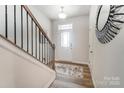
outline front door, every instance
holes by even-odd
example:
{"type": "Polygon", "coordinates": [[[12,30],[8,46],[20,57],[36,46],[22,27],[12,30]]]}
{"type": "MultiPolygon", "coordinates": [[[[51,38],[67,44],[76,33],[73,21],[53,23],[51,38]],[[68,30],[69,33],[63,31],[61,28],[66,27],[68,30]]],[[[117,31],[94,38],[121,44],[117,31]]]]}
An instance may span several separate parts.
{"type": "Polygon", "coordinates": [[[69,24],[65,25],[59,25],[63,27],[60,27],[59,32],[59,42],[60,40],[59,45],[59,60],[68,61],[72,61],[72,24],[69,24]]]}

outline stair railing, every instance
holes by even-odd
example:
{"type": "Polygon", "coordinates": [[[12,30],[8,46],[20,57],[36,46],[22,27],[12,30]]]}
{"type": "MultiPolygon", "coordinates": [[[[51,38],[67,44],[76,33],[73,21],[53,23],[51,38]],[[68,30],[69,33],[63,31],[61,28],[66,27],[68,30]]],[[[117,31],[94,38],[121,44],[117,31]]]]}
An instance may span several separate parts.
{"type": "Polygon", "coordinates": [[[5,33],[3,34],[0,33],[0,36],[8,41],[12,44],[20,49],[26,53],[39,61],[44,64],[51,67],[51,64],[54,68],[54,63],[55,49],[55,45],[53,44],[52,43],[45,32],[43,30],[41,26],[28,7],[29,6],[21,5],[22,6],[16,5],[11,6],[9,5],[5,5],[4,7],[2,6],[4,11],[5,19],[3,23],[5,23],[4,32],[3,30],[1,31],[5,33]],[[13,20],[10,28],[8,21],[10,24],[9,19],[10,18],[14,19],[13,20]],[[9,36],[10,32],[8,31],[11,27],[12,30],[12,27],[14,31],[11,32],[11,36],[9,36]],[[10,17],[8,14],[12,13],[10,14],[12,15],[13,12],[13,16],[10,17]],[[12,7],[11,11],[10,11],[9,7],[12,7]],[[16,21],[20,20],[20,25],[19,22],[16,21]],[[20,32],[19,32],[18,28],[19,29],[20,27],[20,32]],[[19,15],[20,13],[20,16],[16,16],[19,15]],[[13,39],[10,39],[11,38],[13,39]]]}

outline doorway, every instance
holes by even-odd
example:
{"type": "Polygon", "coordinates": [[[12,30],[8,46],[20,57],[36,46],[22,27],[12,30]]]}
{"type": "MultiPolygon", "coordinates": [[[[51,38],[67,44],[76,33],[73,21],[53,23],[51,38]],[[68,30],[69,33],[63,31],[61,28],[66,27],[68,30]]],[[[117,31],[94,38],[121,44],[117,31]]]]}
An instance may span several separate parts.
{"type": "Polygon", "coordinates": [[[59,34],[58,32],[59,38],[59,42],[60,40],[59,44],[58,48],[59,46],[59,52],[60,58],[59,56],[60,59],[58,60],[63,60],[63,59],[67,61],[72,61],[72,33],[73,29],[72,28],[72,24],[66,24],[62,25],[58,25],[58,30],[59,34]]]}

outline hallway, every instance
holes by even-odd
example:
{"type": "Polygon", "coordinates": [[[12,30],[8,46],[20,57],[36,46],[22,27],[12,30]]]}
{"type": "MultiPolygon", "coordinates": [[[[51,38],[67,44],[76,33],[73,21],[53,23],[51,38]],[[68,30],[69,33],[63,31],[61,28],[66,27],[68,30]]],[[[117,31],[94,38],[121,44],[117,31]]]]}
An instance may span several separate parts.
{"type": "Polygon", "coordinates": [[[81,64],[77,64],[63,61],[59,61],[55,62],[55,69],[57,74],[56,79],[52,84],[50,87],[53,88],[91,88],[95,87],[93,85],[92,79],[88,65],[81,64]]]}
{"type": "Polygon", "coordinates": [[[29,88],[27,87],[35,88],[33,87],[40,88],[94,88],[119,87],[124,87],[124,75],[123,71],[124,61],[124,25],[124,5],[66,5],[61,6],[55,5],[1,5],[0,8],[0,52],[0,87],[22,87],[29,88]]]}

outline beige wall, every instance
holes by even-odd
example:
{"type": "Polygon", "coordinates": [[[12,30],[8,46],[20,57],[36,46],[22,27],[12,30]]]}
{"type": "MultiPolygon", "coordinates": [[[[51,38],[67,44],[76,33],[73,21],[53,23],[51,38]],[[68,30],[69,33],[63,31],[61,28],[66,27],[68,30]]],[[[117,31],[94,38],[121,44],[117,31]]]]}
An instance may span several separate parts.
{"type": "MultiPolygon", "coordinates": [[[[95,86],[98,87],[124,87],[124,71],[123,73],[124,69],[124,28],[123,26],[121,30],[120,31],[120,32],[110,43],[106,44],[102,44],[98,41],[96,37],[95,30],[96,14],[97,6],[92,6],[91,10],[90,21],[90,30],[92,33],[93,39],[92,37],[93,45],[92,43],[93,49],[93,57],[94,55],[92,63],[90,63],[92,68],[93,69],[91,69],[94,82],[95,86]]],[[[104,16],[103,17],[104,19],[104,16]]]]}
{"type": "Polygon", "coordinates": [[[43,15],[45,14],[41,12],[36,6],[30,5],[28,6],[31,11],[38,21],[42,27],[45,32],[46,32],[48,36],[52,41],[52,33],[51,30],[52,32],[51,27],[51,20],[45,15],[43,15]]]}
{"type": "MultiPolygon", "coordinates": [[[[7,43],[0,38],[0,87],[48,87],[50,84],[55,78],[55,72],[44,65],[40,63],[35,59],[29,56],[22,51],[21,51],[17,49],[13,46],[12,45],[7,43]]],[[[48,34],[50,38],[50,35],[48,32],[52,31],[51,30],[51,23],[49,19],[44,15],[37,10],[32,6],[28,7],[30,8],[32,12],[39,22],[43,28],[48,34]]],[[[14,42],[14,14],[14,7],[12,6],[8,6],[8,39],[14,42]]],[[[17,38],[17,45],[20,46],[21,46],[21,13],[20,9],[21,10],[20,6],[17,6],[16,9],[17,10],[16,17],[16,21],[17,25],[16,29],[17,33],[16,32],[17,38]]],[[[1,13],[0,14],[0,34],[4,36],[5,34],[5,6],[2,6],[1,4],[0,9],[1,13]]],[[[27,40],[26,35],[27,37],[26,18],[26,13],[24,10],[23,15],[23,29],[24,33],[23,40],[23,47],[26,52],[27,46],[27,40]]],[[[31,53],[31,21],[29,18],[29,53],[31,53]]],[[[35,45],[34,43],[33,48],[34,46],[34,51],[32,52],[35,52],[35,45]]],[[[35,38],[33,40],[35,44],[35,38]]],[[[35,57],[35,53],[33,54],[35,57]]],[[[39,57],[38,53],[37,56],[39,57]]],[[[39,49],[36,50],[39,51],[39,49]]],[[[35,31],[34,29],[33,31],[35,31]]],[[[35,35],[33,36],[35,37],[35,35]]]]}
{"type": "MultiPolygon", "coordinates": [[[[31,11],[38,21],[43,28],[45,32],[47,32],[48,35],[51,40],[51,21],[40,11],[34,6],[28,6],[31,11]]],[[[13,43],[14,41],[14,6],[8,5],[7,8],[8,6],[7,10],[8,8],[8,39],[12,41],[13,43]]],[[[16,39],[17,43],[16,44],[21,47],[21,6],[16,6],[16,24],[17,22],[16,27],[16,39]]],[[[27,24],[26,19],[27,21],[26,15],[26,11],[23,11],[23,47],[26,52],[27,48],[27,24]]],[[[5,33],[5,7],[4,5],[0,5],[0,12],[1,10],[0,17],[0,35],[1,33],[4,37],[5,33]]],[[[28,34],[29,38],[28,36],[29,42],[28,40],[29,46],[29,53],[31,54],[32,49],[31,48],[31,39],[32,41],[31,36],[31,19],[32,18],[28,17],[28,34]]],[[[34,42],[33,47],[34,48],[33,51],[34,52],[33,55],[35,56],[36,47],[35,43],[36,39],[36,35],[34,34],[33,35],[33,44],[34,42]]],[[[36,29],[35,31],[35,25],[33,22],[33,33],[35,33],[36,29]]],[[[37,41],[39,37],[39,33],[37,33],[37,41]]],[[[38,56],[39,58],[39,53],[37,52],[37,58],[38,56]]],[[[38,52],[39,50],[39,48],[37,48],[37,50],[38,52]]],[[[38,45],[36,46],[39,46],[39,43],[37,43],[38,45]]],[[[42,53],[42,50],[41,51],[42,53]]]]}
{"type": "Polygon", "coordinates": [[[89,22],[88,24],[89,20],[89,17],[87,16],[78,16],[80,17],[75,17],[68,19],[63,20],[53,21],[52,27],[54,28],[52,28],[53,34],[53,38],[54,36],[53,40],[56,46],[55,55],[56,60],[65,60],[64,57],[61,56],[66,55],[67,57],[69,56],[65,53],[61,52],[60,42],[61,42],[60,38],[58,34],[59,30],[58,32],[58,25],[64,24],[68,24],[72,23],[73,24],[72,39],[72,62],[81,63],[85,63],[86,65],[89,61],[88,52],[88,43],[89,45],[88,40],[89,42],[88,38],[89,40],[88,36],[89,38],[88,33],[89,33],[88,28],[89,22]]]}
{"type": "Polygon", "coordinates": [[[28,55],[21,50],[17,48],[11,44],[7,42],[0,37],[0,87],[9,87],[7,88],[14,87],[25,87],[23,88],[30,87],[35,87],[40,88],[45,87],[49,87],[49,86],[55,79],[55,71],[54,71],[45,65],[41,63],[32,57],[28,55]]]}

